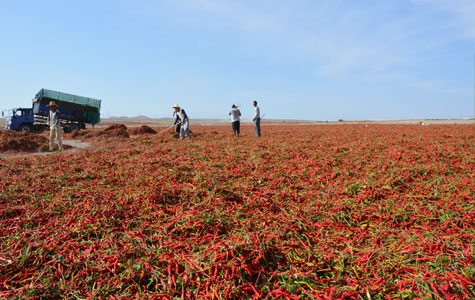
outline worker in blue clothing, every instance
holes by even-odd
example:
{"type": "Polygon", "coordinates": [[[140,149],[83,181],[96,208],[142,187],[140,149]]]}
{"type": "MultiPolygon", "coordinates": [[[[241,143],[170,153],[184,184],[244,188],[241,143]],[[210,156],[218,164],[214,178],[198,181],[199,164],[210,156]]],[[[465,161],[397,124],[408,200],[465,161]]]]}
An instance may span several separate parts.
{"type": "Polygon", "coordinates": [[[189,120],[187,115],[184,109],[183,109],[177,104],[172,107],[173,109],[174,107],[175,113],[176,115],[175,120],[173,125],[180,124],[180,140],[183,140],[186,132],[186,134],[190,140],[192,139],[191,134],[189,128],[189,120]]]}
{"type": "Polygon", "coordinates": [[[177,119],[178,117],[176,112],[174,110],[173,115],[174,119],[175,117],[175,133],[179,135],[180,134],[181,124],[177,119]]]}

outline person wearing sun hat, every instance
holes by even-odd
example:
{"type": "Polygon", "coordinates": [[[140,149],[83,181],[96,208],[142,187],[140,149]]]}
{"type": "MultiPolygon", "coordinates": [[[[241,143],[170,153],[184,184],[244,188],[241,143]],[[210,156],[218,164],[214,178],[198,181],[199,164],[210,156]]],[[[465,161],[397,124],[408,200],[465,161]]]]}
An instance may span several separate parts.
{"type": "Polygon", "coordinates": [[[54,101],[50,101],[49,105],[50,109],[49,115],[47,119],[47,123],[49,124],[50,128],[50,134],[49,151],[53,152],[54,148],[54,139],[56,139],[58,144],[59,151],[63,151],[63,147],[62,142],[60,128],[61,130],[60,119],[59,121],[60,116],[59,112],[56,109],[56,104],[54,101]]]}
{"type": "Polygon", "coordinates": [[[184,109],[183,109],[177,104],[172,107],[175,111],[176,115],[175,121],[173,125],[181,124],[180,125],[180,141],[184,139],[185,132],[190,140],[192,139],[191,134],[189,128],[189,120],[187,115],[184,109]]]}

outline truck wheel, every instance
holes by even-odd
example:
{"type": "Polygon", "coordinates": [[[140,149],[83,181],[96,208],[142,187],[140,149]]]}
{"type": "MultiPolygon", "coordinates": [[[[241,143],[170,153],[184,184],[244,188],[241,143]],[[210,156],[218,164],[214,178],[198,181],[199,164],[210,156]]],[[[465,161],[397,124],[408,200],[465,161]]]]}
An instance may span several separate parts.
{"type": "Polygon", "coordinates": [[[19,131],[22,132],[31,132],[32,130],[32,126],[28,124],[23,124],[19,127],[19,131]]]}
{"type": "Polygon", "coordinates": [[[79,126],[76,124],[72,124],[70,127],[70,132],[77,131],[79,131],[79,126]]]}
{"type": "Polygon", "coordinates": [[[39,125],[40,124],[36,124],[33,126],[33,130],[36,131],[42,131],[44,130],[43,126],[39,125]]]}

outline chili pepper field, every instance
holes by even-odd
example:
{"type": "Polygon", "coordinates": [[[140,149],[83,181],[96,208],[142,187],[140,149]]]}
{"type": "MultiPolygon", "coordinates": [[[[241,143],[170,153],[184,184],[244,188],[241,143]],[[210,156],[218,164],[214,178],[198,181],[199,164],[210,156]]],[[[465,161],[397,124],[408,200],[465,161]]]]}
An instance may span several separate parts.
{"type": "Polygon", "coordinates": [[[0,159],[0,299],[467,299],[475,297],[475,125],[321,125],[315,126],[263,125],[263,138],[254,137],[251,126],[242,126],[242,136],[239,140],[232,137],[231,126],[195,126],[191,125],[194,140],[177,141],[170,132],[111,140],[107,147],[37,156],[23,156],[0,159]]]}

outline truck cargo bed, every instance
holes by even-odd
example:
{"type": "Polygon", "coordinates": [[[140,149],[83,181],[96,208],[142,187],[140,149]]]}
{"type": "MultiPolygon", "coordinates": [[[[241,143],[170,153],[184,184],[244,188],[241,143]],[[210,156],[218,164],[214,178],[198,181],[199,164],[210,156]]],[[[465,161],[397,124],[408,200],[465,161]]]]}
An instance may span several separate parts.
{"type": "Polygon", "coordinates": [[[45,89],[42,89],[37,93],[33,102],[33,111],[35,115],[48,116],[50,110],[48,105],[51,101],[55,101],[57,105],[57,109],[63,119],[74,122],[95,124],[100,122],[100,112],[101,100],[64,93],[54,91],[45,89]]]}

